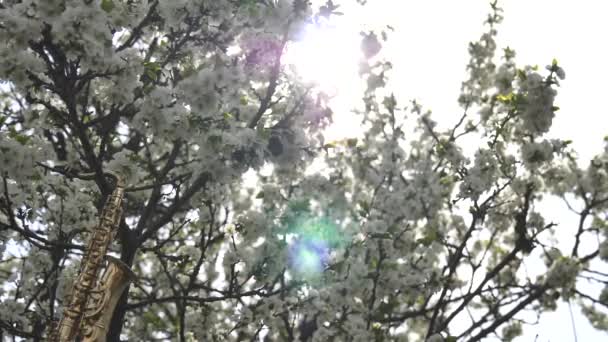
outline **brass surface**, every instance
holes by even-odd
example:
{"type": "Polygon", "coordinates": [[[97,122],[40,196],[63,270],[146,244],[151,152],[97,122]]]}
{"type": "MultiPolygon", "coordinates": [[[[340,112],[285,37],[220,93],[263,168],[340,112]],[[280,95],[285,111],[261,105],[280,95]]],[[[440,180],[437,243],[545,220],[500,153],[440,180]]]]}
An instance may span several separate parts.
{"type": "Polygon", "coordinates": [[[114,173],[108,172],[105,174],[115,179],[115,188],[107,199],[100,216],[99,222],[91,233],[80,267],[79,273],[73,283],[71,290],[64,300],[65,304],[62,317],[48,337],[48,342],[71,342],[77,340],[92,342],[104,342],[115,307],[121,295],[131,281],[135,278],[129,267],[117,259],[106,255],[107,250],[118,229],[122,215],[122,203],[124,196],[124,184],[122,178],[114,173]]]}

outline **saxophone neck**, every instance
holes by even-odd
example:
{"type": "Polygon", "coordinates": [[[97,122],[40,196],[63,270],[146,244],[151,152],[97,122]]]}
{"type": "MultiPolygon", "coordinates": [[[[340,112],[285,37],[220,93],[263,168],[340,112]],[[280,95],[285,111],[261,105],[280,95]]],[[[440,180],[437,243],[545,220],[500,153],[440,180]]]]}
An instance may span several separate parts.
{"type": "Polygon", "coordinates": [[[114,183],[114,188],[108,200],[110,204],[110,208],[114,210],[119,207],[120,207],[124,197],[124,181],[122,177],[117,173],[110,171],[106,171],[103,175],[108,176],[113,179],[114,183]]]}

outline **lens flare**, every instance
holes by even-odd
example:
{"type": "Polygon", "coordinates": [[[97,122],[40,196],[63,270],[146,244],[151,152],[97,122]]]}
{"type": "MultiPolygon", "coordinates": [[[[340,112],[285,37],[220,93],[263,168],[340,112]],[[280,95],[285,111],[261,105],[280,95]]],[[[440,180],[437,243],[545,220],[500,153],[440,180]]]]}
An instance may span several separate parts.
{"type": "Polygon", "coordinates": [[[313,277],[321,274],[329,264],[330,260],[331,252],[343,246],[343,242],[345,242],[336,225],[325,219],[319,218],[304,218],[295,221],[288,229],[295,237],[291,242],[289,248],[289,262],[290,268],[295,274],[306,277],[313,277]]]}
{"type": "Polygon", "coordinates": [[[302,240],[295,241],[291,247],[290,245],[290,264],[295,271],[300,274],[309,275],[321,273],[328,262],[329,254],[329,249],[323,241],[310,241],[300,239],[302,240]]]}

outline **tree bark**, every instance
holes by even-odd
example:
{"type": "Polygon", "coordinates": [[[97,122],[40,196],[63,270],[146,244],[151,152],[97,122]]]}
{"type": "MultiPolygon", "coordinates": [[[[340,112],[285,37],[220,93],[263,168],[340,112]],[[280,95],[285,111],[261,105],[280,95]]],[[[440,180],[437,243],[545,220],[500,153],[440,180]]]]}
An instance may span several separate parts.
{"type": "MultiPolygon", "coordinates": [[[[128,303],[128,295],[130,287],[130,283],[122,294],[118,302],[112,318],[106,338],[107,342],[120,342],[120,336],[124,325],[127,305],[128,303]]],[[[135,255],[138,247],[136,233],[128,228],[123,219],[121,226],[122,231],[120,235],[122,244],[121,259],[127,266],[132,266],[135,255]]]]}

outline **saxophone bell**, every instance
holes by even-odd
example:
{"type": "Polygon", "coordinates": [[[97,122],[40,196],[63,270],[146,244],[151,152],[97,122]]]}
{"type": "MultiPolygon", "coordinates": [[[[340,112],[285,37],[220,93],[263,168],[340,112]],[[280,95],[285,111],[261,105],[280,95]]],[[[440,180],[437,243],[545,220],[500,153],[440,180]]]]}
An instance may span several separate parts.
{"type": "Polygon", "coordinates": [[[127,265],[120,260],[106,254],[105,258],[108,264],[104,271],[91,299],[87,306],[81,328],[83,342],[105,342],[107,334],[115,308],[121,296],[130,283],[136,280],[136,276],[127,265]]]}

